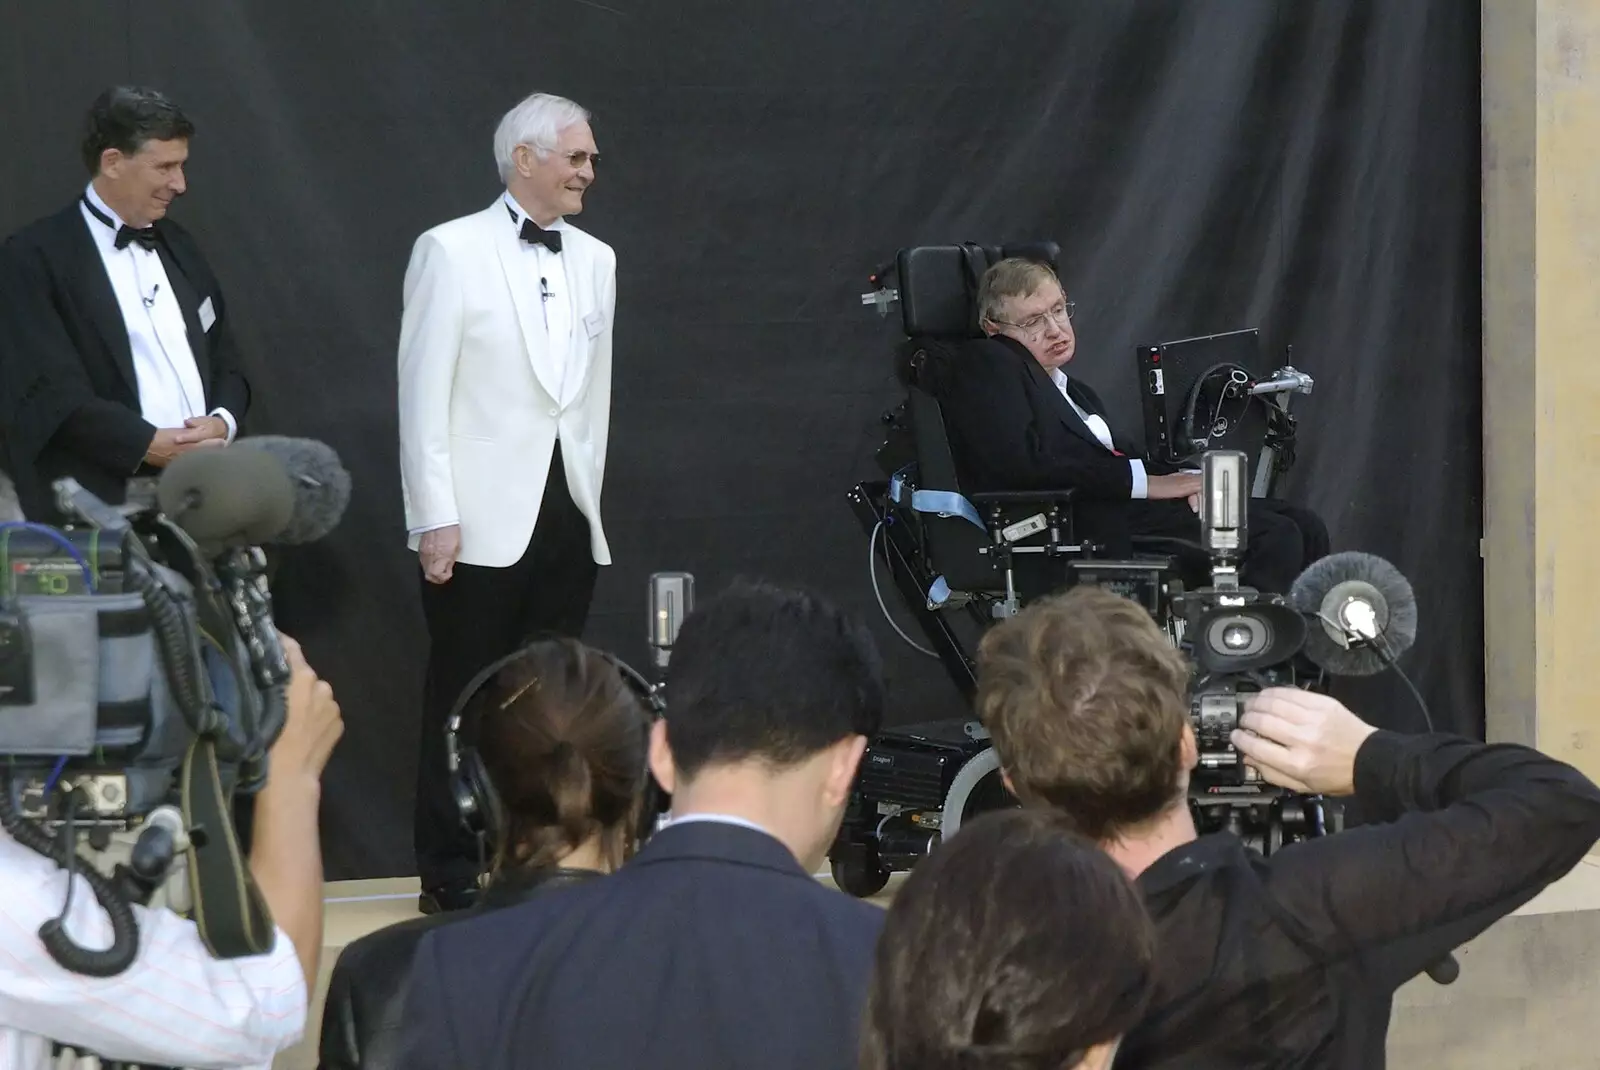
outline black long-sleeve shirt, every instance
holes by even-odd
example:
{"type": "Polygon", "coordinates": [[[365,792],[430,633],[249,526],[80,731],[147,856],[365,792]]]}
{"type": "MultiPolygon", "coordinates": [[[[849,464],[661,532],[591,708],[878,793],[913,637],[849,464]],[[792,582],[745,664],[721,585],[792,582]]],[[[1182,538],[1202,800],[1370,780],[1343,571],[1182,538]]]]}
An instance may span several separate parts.
{"type": "Polygon", "coordinates": [[[1226,833],[1204,837],[1163,855],[1138,880],[1158,929],[1158,991],[1143,1022],[1125,1038],[1117,1063],[1119,1070],[1208,1070],[1268,1067],[1278,1070],[1382,1070],[1393,994],[1399,987],[1527,901],[1575,866],[1600,837],[1600,788],[1572,767],[1521,746],[1483,743],[1441,734],[1410,736],[1378,731],[1363,744],[1355,764],[1355,796],[1374,823],[1286,847],[1265,858],[1226,833]]]}

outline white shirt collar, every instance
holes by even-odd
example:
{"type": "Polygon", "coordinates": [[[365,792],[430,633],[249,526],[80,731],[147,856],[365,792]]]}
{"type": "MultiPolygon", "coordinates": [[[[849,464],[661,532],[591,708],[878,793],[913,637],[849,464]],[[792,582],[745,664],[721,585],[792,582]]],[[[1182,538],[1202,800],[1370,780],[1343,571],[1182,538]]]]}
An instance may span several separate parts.
{"type": "Polygon", "coordinates": [[[126,222],[103,200],[91,182],[85,189],[84,198],[87,203],[112,221],[108,227],[103,219],[94,218],[94,211],[88,212],[91,234],[97,246],[106,252],[113,252],[115,238],[121,227],[126,226],[126,222]]]}
{"type": "MultiPolygon", "coordinates": [[[[531,217],[507,190],[503,195],[502,199],[515,215],[515,226],[520,230],[524,221],[531,217]]],[[[559,217],[543,230],[561,230],[567,226],[563,217],[559,217]]]]}
{"type": "Polygon", "coordinates": [[[94,207],[112,220],[114,225],[112,228],[113,232],[127,223],[102,199],[92,182],[86,187],[84,196],[94,207]]]}
{"type": "Polygon", "coordinates": [[[744,827],[770,836],[774,835],[771,831],[756,823],[744,818],[733,815],[712,813],[691,813],[679,816],[675,815],[671,816],[664,827],[691,822],[710,822],[734,825],[744,827]]]}

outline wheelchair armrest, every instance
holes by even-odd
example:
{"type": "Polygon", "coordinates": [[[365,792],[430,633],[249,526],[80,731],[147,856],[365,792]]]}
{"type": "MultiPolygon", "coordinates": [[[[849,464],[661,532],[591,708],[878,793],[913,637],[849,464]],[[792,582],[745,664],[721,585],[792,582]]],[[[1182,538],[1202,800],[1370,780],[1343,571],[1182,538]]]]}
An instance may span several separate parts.
{"type": "Polygon", "coordinates": [[[1051,490],[1005,491],[980,492],[967,495],[968,499],[975,505],[1025,504],[1036,503],[1043,505],[1066,505],[1076,496],[1076,489],[1069,489],[1051,490]]]}

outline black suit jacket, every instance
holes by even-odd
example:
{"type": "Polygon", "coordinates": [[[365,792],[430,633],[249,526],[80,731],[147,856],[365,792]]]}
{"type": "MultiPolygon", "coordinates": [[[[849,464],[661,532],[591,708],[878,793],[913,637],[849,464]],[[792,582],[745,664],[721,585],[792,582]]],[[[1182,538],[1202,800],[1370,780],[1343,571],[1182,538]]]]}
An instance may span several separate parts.
{"type": "Polygon", "coordinates": [[[389,1070],[399,1065],[400,1044],[415,952],[424,935],[440,927],[525,902],[537,894],[600,876],[596,871],[552,868],[529,874],[506,874],[485,889],[477,904],[469,910],[437,913],[387,926],[346,945],[334,967],[326,998],[319,1042],[319,1070],[389,1070]]]}
{"type": "Polygon", "coordinates": [[[724,823],[694,822],[666,826],[617,874],[426,935],[417,953],[402,1065],[411,1070],[506,1070],[515,1067],[567,1070],[633,1067],[735,1070],[845,1070],[857,1066],[857,1037],[883,911],[818,883],[777,840],[759,831],[724,823]]]}
{"type": "MultiPolygon", "coordinates": [[[[1026,348],[1010,338],[998,336],[961,342],[944,348],[939,356],[936,393],[942,406],[955,463],[969,492],[1075,488],[1079,500],[1130,501],[1133,476],[1128,459],[1142,457],[1138,448],[1114,436],[1113,442],[1124,456],[1108,452],[1026,348]]],[[[1084,411],[1105,417],[1105,407],[1097,395],[1077,378],[1069,375],[1068,388],[1084,411]]],[[[1171,468],[1146,461],[1147,474],[1161,474],[1171,468]]]]}
{"type": "MultiPolygon", "coordinates": [[[[47,522],[57,519],[50,481],[71,475],[93,493],[114,504],[124,500],[127,480],[139,472],[156,428],[142,418],[129,336],[105,268],[76,199],[71,205],[20,230],[0,248],[0,420],[4,449],[0,461],[14,478],[25,516],[47,522]]],[[[162,241],[157,249],[181,309],[205,394],[205,409],[224,407],[242,424],[250,403],[250,389],[241,369],[221,288],[193,238],[179,224],[165,218],[154,225],[162,241]],[[199,311],[208,298],[216,320],[203,331],[199,311]]]]}

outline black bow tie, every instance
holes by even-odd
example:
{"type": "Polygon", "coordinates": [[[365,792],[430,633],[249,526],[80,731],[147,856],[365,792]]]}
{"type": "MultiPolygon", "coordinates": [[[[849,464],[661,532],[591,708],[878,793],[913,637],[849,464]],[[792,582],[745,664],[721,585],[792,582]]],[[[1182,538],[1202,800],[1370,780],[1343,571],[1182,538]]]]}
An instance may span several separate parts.
{"type": "Polygon", "coordinates": [[[114,237],[114,248],[119,251],[126,248],[129,244],[136,243],[147,249],[155,249],[161,239],[154,224],[143,228],[132,228],[124,224],[119,226],[112,218],[98,208],[85,195],[80,197],[81,202],[92,215],[108,227],[117,227],[114,237]]]}
{"type": "Polygon", "coordinates": [[[560,253],[562,249],[562,235],[557,231],[542,229],[530,219],[525,219],[520,232],[521,240],[530,244],[543,244],[553,253],[560,253]]]}
{"type": "Polygon", "coordinates": [[[155,249],[159,240],[159,236],[154,226],[135,229],[124,224],[118,228],[114,241],[114,247],[118,250],[126,248],[129,244],[136,243],[147,249],[155,249]]]}

